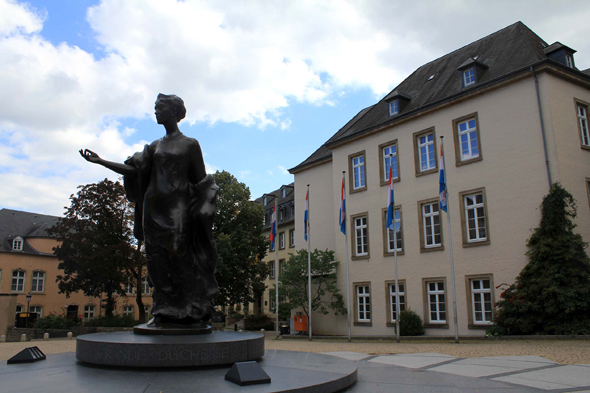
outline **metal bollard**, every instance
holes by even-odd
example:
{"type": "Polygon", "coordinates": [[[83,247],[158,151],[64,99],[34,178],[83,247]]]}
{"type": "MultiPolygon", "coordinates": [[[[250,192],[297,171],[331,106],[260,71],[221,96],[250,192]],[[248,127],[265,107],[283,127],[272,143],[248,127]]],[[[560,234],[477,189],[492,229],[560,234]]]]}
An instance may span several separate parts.
{"type": "Polygon", "coordinates": [[[265,333],[265,329],[260,329],[260,331],[263,335],[265,333]]]}
{"type": "Polygon", "coordinates": [[[67,335],[67,339],[69,339],[69,340],[73,339],[73,334],[72,332],[68,332],[67,335]]]}
{"type": "Polygon", "coordinates": [[[20,340],[21,342],[25,342],[27,341],[27,337],[26,334],[22,334],[20,340]]]}
{"type": "Polygon", "coordinates": [[[47,333],[44,333],[43,338],[43,340],[48,340],[49,338],[49,333],[45,332],[47,333]]]}

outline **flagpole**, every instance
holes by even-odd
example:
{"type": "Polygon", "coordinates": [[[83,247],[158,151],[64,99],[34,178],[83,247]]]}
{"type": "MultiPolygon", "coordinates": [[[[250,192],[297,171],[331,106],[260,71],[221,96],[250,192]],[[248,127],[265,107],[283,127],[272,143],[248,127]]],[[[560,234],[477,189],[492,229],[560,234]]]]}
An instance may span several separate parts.
{"type": "MultiPolygon", "coordinates": [[[[455,343],[459,343],[458,328],[458,321],[457,310],[456,295],[455,276],[454,269],[453,250],[452,246],[451,225],[450,212],[448,200],[449,193],[448,190],[448,183],[447,178],[445,172],[445,186],[447,198],[447,218],[449,237],[450,260],[451,264],[451,282],[452,286],[453,308],[454,319],[455,337],[455,343]]],[[[444,136],[440,136],[441,142],[441,150],[443,154],[443,165],[445,169],[446,167],[444,153],[444,142],[443,140],[444,136]]]]}
{"type": "MultiPolygon", "coordinates": [[[[278,229],[278,220],[277,203],[278,197],[275,196],[274,217],[275,230],[275,234],[273,237],[275,252],[275,278],[276,286],[275,301],[276,323],[276,337],[278,338],[280,334],[279,323],[279,273],[278,250],[279,246],[277,241],[278,229]]],[[[271,227],[271,232],[273,229],[271,227]]]]}
{"type": "Polygon", "coordinates": [[[310,234],[310,225],[309,202],[309,183],[307,186],[307,211],[308,213],[306,226],[307,234],[308,258],[308,309],[309,319],[308,324],[309,336],[309,340],[312,341],[312,309],[311,286],[311,262],[310,239],[311,241],[310,234]]]}
{"type": "MultiPolygon", "coordinates": [[[[400,340],[400,315],[399,292],[398,276],[397,253],[397,226],[395,218],[395,208],[394,199],[392,199],[393,219],[392,218],[394,241],[394,263],[395,285],[395,290],[396,324],[396,340],[399,344],[400,340]]],[[[392,154],[390,154],[390,172],[389,179],[391,186],[392,194],[393,192],[392,165],[392,154]]]]}
{"type": "MultiPolygon", "coordinates": [[[[350,300],[350,283],[349,266],[348,243],[348,239],[347,230],[346,226],[348,225],[348,221],[346,219],[346,209],[344,209],[344,213],[345,217],[344,216],[345,228],[345,247],[346,269],[346,278],[347,300],[347,308],[348,330],[348,341],[351,342],[351,323],[350,300]]],[[[343,171],[343,189],[342,191],[345,195],[345,171],[343,171]]]]}

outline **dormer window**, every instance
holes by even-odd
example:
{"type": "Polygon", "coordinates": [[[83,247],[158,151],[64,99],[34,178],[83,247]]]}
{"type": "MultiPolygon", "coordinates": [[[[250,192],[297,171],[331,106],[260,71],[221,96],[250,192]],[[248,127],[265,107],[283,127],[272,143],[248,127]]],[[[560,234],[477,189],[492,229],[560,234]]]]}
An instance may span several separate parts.
{"type": "Polygon", "coordinates": [[[474,84],[476,80],[474,67],[469,69],[463,72],[463,83],[464,87],[474,84]]]}
{"type": "Polygon", "coordinates": [[[399,112],[399,99],[398,101],[397,99],[389,103],[389,115],[392,116],[397,115],[399,112]]]}
{"type": "Polygon", "coordinates": [[[559,42],[555,42],[549,46],[543,49],[543,50],[547,57],[570,68],[575,69],[575,64],[573,56],[577,51],[573,49],[564,45],[559,42]]]}
{"type": "Polygon", "coordinates": [[[574,68],[573,61],[573,57],[569,54],[565,54],[566,65],[571,68],[574,68]]]}
{"type": "Polygon", "coordinates": [[[286,196],[286,190],[284,187],[282,190],[282,198],[285,198],[286,196]]]}
{"type": "Polygon", "coordinates": [[[16,237],[13,241],[13,248],[12,246],[13,251],[22,251],[23,249],[23,238],[19,236],[20,237],[16,237]]]}
{"type": "Polygon", "coordinates": [[[264,205],[267,205],[268,201],[267,202],[267,198],[265,195],[263,202],[264,205]]]}

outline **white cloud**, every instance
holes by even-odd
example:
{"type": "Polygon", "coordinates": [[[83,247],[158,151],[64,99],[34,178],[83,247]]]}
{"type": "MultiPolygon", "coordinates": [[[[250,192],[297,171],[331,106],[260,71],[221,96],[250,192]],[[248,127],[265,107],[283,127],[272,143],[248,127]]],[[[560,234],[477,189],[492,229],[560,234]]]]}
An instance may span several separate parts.
{"type": "Polygon", "coordinates": [[[41,31],[45,15],[42,14],[31,8],[26,4],[19,4],[14,0],[5,0],[0,2],[0,36],[16,33],[21,33],[28,34],[41,31]]]}
{"type": "Polygon", "coordinates": [[[287,169],[283,166],[281,165],[276,166],[278,167],[281,173],[281,174],[286,175],[290,175],[290,174],[287,169]]]}

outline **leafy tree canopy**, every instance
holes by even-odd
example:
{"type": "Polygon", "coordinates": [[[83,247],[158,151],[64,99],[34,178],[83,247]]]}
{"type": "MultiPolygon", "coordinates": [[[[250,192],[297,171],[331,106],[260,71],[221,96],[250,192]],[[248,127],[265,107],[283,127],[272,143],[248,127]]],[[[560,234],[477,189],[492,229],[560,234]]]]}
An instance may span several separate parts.
{"type": "Polygon", "coordinates": [[[88,296],[99,297],[102,293],[106,293],[105,315],[112,315],[115,303],[114,298],[115,294],[125,295],[123,285],[127,283],[129,270],[133,269],[134,255],[134,240],[132,231],[133,215],[128,202],[125,197],[125,190],[120,183],[106,179],[101,182],[80,186],[77,195],[70,195],[71,204],[65,214],[49,232],[63,241],[53,250],[60,261],[58,268],[64,271],[57,278],[59,291],[69,297],[71,293],[81,291],[88,296]]]}
{"type": "MultiPolygon", "coordinates": [[[[334,251],[314,249],[311,253],[312,291],[312,310],[326,315],[332,310],[335,315],[346,314],[346,309],[342,294],[337,287],[337,280],[336,269],[339,263],[335,258],[334,251]]],[[[286,296],[288,300],[286,304],[290,310],[301,307],[309,318],[308,283],[308,251],[300,248],[295,254],[291,254],[288,262],[284,264],[284,270],[279,273],[279,293],[281,297],[286,296]]],[[[271,292],[271,298],[275,297],[273,288],[271,292]]]]}
{"type": "Polygon", "coordinates": [[[556,182],[541,204],[542,214],[540,226],[535,229],[527,244],[529,249],[526,254],[530,260],[517,277],[516,282],[501,294],[501,299],[496,305],[498,309],[495,320],[501,334],[590,334],[590,261],[585,249],[587,245],[579,234],[572,233],[575,225],[571,220],[576,217],[576,204],[573,196],[556,182]]]}
{"type": "Polygon", "coordinates": [[[226,171],[218,171],[214,174],[215,182],[219,188],[216,215],[214,221],[214,236],[216,240],[219,256],[217,264],[216,278],[219,285],[220,295],[216,302],[225,305],[251,302],[262,296],[265,288],[263,282],[268,274],[268,267],[262,261],[266,253],[268,242],[263,233],[263,220],[264,214],[263,207],[259,204],[250,200],[250,191],[244,183],[240,183],[236,178],[226,171]]]}

